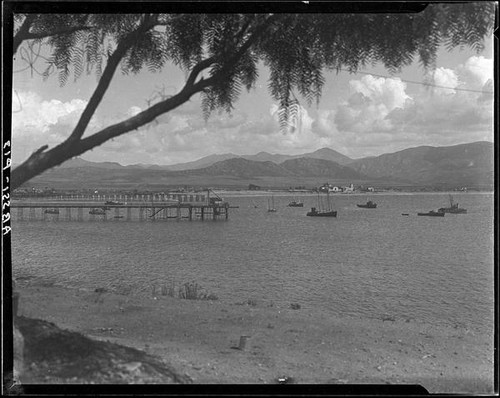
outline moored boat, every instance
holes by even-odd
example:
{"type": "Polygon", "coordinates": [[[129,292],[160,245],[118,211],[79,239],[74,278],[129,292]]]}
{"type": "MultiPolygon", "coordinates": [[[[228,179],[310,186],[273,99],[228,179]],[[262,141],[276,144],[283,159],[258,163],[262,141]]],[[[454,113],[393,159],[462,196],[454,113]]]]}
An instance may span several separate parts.
{"type": "Polygon", "coordinates": [[[59,209],[55,208],[51,208],[53,209],[47,209],[43,212],[46,214],[59,214],[59,209]]]}
{"type": "Polygon", "coordinates": [[[321,203],[320,198],[318,192],[318,205],[319,211],[316,207],[312,207],[310,211],[306,213],[306,216],[319,217],[336,217],[337,215],[337,211],[333,210],[332,210],[330,202],[329,194],[327,191],[327,206],[326,210],[321,208],[321,203]]]}
{"type": "Polygon", "coordinates": [[[94,215],[105,215],[106,213],[107,212],[103,209],[99,208],[94,208],[89,211],[89,214],[94,215]]]}
{"type": "Polygon", "coordinates": [[[443,212],[431,210],[432,211],[430,211],[426,213],[417,213],[418,216],[427,216],[440,217],[444,217],[445,213],[443,212]]]}
{"type": "Polygon", "coordinates": [[[288,205],[288,207],[302,207],[304,206],[303,202],[292,200],[294,201],[291,201],[288,205]]]}
{"type": "Polygon", "coordinates": [[[103,204],[108,205],[117,205],[121,206],[125,204],[122,202],[115,201],[109,200],[111,201],[107,201],[103,204]]]}
{"type": "Polygon", "coordinates": [[[376,208],[377,206],[377,204],[373,202],[371,200],[369,201],[365,204],[357,204],[357,207],[362,208],[376,208]]]}
{"type": "Polygon", "coordinates": [[[326,217],[336,217],[337,215],[337,211],[319,211],[314,207],[312,207],[310,211],[306,214],[307,216],[326,217]]]}
{"type": "Polygon", "coordinates": [[[268,212],[275,212],[277,211],[275,207],[274,200],[274,196],[270,197],[272,198],[268,198],[268,212]]]}
{"type": "Polygon", "coordinates": [[[463,214],[467,213],[467,209],[461,208],[459,208],[459,204],[458,203],[454,203],[452,195],[450,193],[449,197],[450,205],[449,207],[443,207],[438,209],[438,211],[443,213],[458,214],[463,214]]]}

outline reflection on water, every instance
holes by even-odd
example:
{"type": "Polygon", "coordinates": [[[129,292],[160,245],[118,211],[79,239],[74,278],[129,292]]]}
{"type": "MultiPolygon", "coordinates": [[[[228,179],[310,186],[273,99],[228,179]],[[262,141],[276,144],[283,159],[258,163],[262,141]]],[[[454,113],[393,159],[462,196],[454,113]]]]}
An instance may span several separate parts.
{"type": "Polygon", "coordinates": [[[313,218],[304,216],[310,207],[317,205],[316,195],[305,195],[298,198],[304,201],[304,208],[286,207],[292,196],[275,196],[276,213],[267,213],[267,196],[236,196],[227,200],[240,208],[231,210],[229,221],[93,222],[14,221],[12,239],[13,273],[15,277],[32,276],[53,281],[58,284],[92,289],[102,287],[147,294],[155,283],[196,281],[222,300],[232,302],[250,299],[260,299],[286,304],[297,301],[305,309],[309,306],[320,306],[334,315],[350,315],[379,318],[387,314],[396,317],[434,324],[461,325],[477,329],[491,329],[493,316],[493,198],[491,194],[454,194],[455,201],[468,210],[467,214],[456,215],[448,214],[444,217],[417,217],[415,213],[445,206],[448,202],[447,194],[379,194],[367,196],[355,195],[332,196],[333,207],[338,211],[338,218],[313,218]],[[365,203],[369,198],[378,203],[377,209],[358,209],[355,203],[365,203]]]}

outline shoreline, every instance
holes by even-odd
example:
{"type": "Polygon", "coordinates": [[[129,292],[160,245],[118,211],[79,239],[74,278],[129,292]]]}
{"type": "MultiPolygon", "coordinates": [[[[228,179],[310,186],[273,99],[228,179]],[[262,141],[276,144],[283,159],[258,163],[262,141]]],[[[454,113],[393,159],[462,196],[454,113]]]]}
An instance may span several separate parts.
{"type": "Polygon", "coordinates": [[[264,302],[250,304],[200,300],[185,300],[167,296],[147,297],[43,285],[32,281],[17,281],[15,290],[20,293],[18,315],[40,319],[55,323],[60,328],[77,332],[96,340],[113,342],[141,350],[158,357],[181,373],[191,378],[195,384],[262,384],[275,383],[278,377],[291,377],[298,384],[420,384],[430,392],[441,393],[493,393],[493,338],[460,328],[436,327],[397,320],[364,319],[350,316],[334,318],[321,308],[295,309],[272,306],[264,302]],[[234,349],[239,346],[241,336],[249,336],[244,350],[234,349]]]}

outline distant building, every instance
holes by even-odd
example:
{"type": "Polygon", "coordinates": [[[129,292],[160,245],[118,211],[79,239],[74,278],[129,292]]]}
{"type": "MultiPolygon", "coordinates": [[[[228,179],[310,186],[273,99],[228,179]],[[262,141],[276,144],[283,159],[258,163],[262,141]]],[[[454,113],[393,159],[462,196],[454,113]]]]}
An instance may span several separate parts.
{"type": "Polygon", "coordinates": [[[355,191],[353,190],[355,190],[353,185],[351,182],[350,186],[346,187],[343,188],[343,193],[351,193],[355,191]]]}

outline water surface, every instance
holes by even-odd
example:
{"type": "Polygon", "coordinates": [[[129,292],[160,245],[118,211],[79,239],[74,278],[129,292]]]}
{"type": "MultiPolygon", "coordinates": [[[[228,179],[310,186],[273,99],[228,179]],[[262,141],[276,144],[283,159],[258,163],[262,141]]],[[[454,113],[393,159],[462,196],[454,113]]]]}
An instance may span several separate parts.
{"type": "Polygon", "coordinates": [[[231,210],[228,221],[99,222],[95,221],[14,221],[12,237],[13,273],[15,277],[33,277],[65,286],[93,289],[102,287],[133,294],[151,294],[152,285],[195,281],[226,302],[239,302],[251,299],[283,304],[298,303],[304,308],[319,306],[335,315],[348,315],[377,318],[387,315],[402,319],[439,325],[458,326],[490,332],[493,324],[493,195],[481,193],[454,194],[455,201],[468,210],[467,214],[438,217],[419,217],[415,214],[448,205],[448,194],[418,194],[332,195],[332,205],[338,212],[338,218],[313,218],[304,216],[311,206],[317,206],[317,197],[311,194],[298,197],[306,203],[304,208],[285,207],[293,198],[289,194],[275,196],[276,213],[267,213],[267,196],[242,196],[226,197],[231,204],[240,208],[231,210]],[[373,200],[378,204],[377,209],[360,209],[355,204],[373,200]]]}

